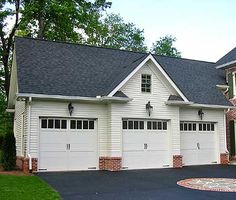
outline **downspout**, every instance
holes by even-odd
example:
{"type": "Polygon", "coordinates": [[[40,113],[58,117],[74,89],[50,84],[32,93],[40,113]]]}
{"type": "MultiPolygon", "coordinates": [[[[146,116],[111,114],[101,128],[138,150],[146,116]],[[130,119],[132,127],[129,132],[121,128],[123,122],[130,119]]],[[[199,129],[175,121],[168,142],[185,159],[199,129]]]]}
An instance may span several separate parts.
{"type": "Polygon", "coordinates": [[[229,152],[227,148],[227,141],[226,128],[226,116],[227,112],[228,111],[224,110],[224,116],[223,114],[224,118],[224,122],[223,120],[224,124],[224,135],[225,143],[224,141],[225,149],[225,153],[229,154],[229,152]]]}
{"type": "Polygon", "coordinates": [[[29,160],[29,171],[32,172],[32,159],[30,153],[30,136],[31,130],[30,132],[31,126],[30,124],[31,120],[31,107],[32,97],[29,97],[28,106],[28,128],[27,141],[27,145],[28,143],[27,148],[27,153],[29,160]]]}

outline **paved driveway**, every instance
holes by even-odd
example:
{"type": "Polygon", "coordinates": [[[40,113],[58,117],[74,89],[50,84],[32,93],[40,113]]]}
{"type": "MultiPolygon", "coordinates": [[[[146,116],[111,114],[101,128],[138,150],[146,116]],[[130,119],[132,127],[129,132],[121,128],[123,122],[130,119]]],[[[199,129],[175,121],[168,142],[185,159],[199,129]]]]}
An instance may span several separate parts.
{"type": "Polygon", "coordinates": [[[38,175],[58,191],[64,200],[92,200],[94,199],[105,200],[178,200],[176,199],[185,200],[231,200],[236,199],[236,193],[203,191],[188,189],[177,185],[176,182],[180,180],[188,178],[201,177],[230,178],[236,178],[236,166],[227,166],[213,165],[211,166],[203,166],[185,167],[182,169],[163,169],[141,170],[130,170],[118,172],[95,171],[73,172],[62,172],[40,173],[38,175]]]}

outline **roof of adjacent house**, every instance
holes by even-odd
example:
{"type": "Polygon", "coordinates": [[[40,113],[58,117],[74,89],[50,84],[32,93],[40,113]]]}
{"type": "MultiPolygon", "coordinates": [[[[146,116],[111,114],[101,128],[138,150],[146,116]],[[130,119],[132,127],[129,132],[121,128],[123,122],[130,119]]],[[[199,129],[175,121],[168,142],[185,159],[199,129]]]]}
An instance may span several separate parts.
{"type": "Polygon", "coordinates": [[[233,49],[217,61],[216,64],[217,66],[221,65],[234,61],[236,61],[236,47],[233,49]]]}
{"type": "MultiPolygon", "coordinates": [[[[103,48],[85,45],[57,42],[27,38],[16,37],[15,40],[18,86],[19,93],[45,94],[50,95],[77,96],[89,97],[106,96],[128,76],[149,54],[145,53],[127,51],[107,48],[103,48]]],[[[201,104],[226,105],[231,105],[221,92],[216,87],[217,84],[225,84],[224,71],[215,69],[215,63],[187,59],[153,55],[156,60],[170,77],[185,96],[190,101],[201,104]]],[[[117,96],[125,97],[127,95],[117,92],[117,96]]]]}

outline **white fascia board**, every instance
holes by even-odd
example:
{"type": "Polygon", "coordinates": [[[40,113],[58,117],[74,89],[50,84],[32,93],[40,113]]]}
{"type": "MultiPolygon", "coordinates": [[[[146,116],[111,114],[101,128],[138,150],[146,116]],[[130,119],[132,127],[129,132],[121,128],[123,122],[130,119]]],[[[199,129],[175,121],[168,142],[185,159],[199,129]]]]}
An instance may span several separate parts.
{"type": "Polygon", "coordinates": [[[236,65],[236,60],[234,60],[232,61],[218,66],[216,66],[216,69],[225,69],[236,65]]]}
{"type": "Polygon", "coordinates": [[[90,97],[72,96],[54,95],[37,94],[23,93],[18,93],[17,96],[17,98],[31,98],[46,99],[69,100],[86,101],[95,102],[112,101],[116,101],[127,102],[133,100],[129,98],[115,97],[109,97],[105,96],[101,97],[100,96],[96,97],[90,97]]]}
{"type": "Polygon", "coordinates": [[[170,100],[168,101],[166,101],[165,104],[168,105],[177,105],[175,106],[180,105],[180,106],[183,105],[190,105],[194,103],[189,101],[189,102],[182,101],[170,100]]]}
{"type": "Polygon", "coordinates": [[[236,109],[236,106],[230,106],[218,105],[204,104],[191,104],[193,105],[189,105],[189,107],[196,107],[201,108],[199,107],[204,108],[209,108],[224,109],[236,109]]]}
{"type": "Polygon", "coordinates": [[[152,61],[164,76],[171,85],[177,92],[180,96],[185,102],[189,102],[188,100],[176,85],[168,75],[163,69],[160,65],[151,54],[150,54],[127,76],[112,92],[111,91],[108,97],[112,97],[129,79],[134,76],[137,71],[142,68],[147,61],[150,60],[152,61]]]}
{"type": "Polygon", "coordinates": [[[166,101],[165,103],[166,105],[179,106],[183,106],[195,108],[205,108],[220,109],[236,109],[236,106],[227,106],[219,105],[203,104],[197,104],[193,102],[176,101],[166,101]]]}

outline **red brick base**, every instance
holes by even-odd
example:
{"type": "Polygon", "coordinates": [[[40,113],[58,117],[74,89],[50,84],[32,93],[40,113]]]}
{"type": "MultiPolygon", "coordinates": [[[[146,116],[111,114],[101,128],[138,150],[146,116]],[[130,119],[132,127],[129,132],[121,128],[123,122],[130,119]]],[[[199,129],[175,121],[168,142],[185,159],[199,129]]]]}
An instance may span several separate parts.
{"type": "Polygon", "coordinates": [[[173,168],[182,168],[183,166],[182,159],[182,155],[173,155],[173,168]]]}
{"type": "MultiPolygon", "coordinates": [[[[16,166],[21,170],[24,172],[29,172],[29,158],[28,158],[17,156],[16,162],[16,166]]],[[[32,172],[36,172],[37,170],[37,158],[32,158],[32,172]]]]}
{"type": "Polygon", "coordinates": [[[121,161],[122,161],[121,157],[100,157],[99,160],[99,168],[100,170],[115,171],[120,171],[121,169],[121,161]]]}
{"type": "Polygon", "coordinates": [[[229,162],[229,157],[228,153],[221,153],[220,156],[220,164],[227,165],[229,162]]]}

